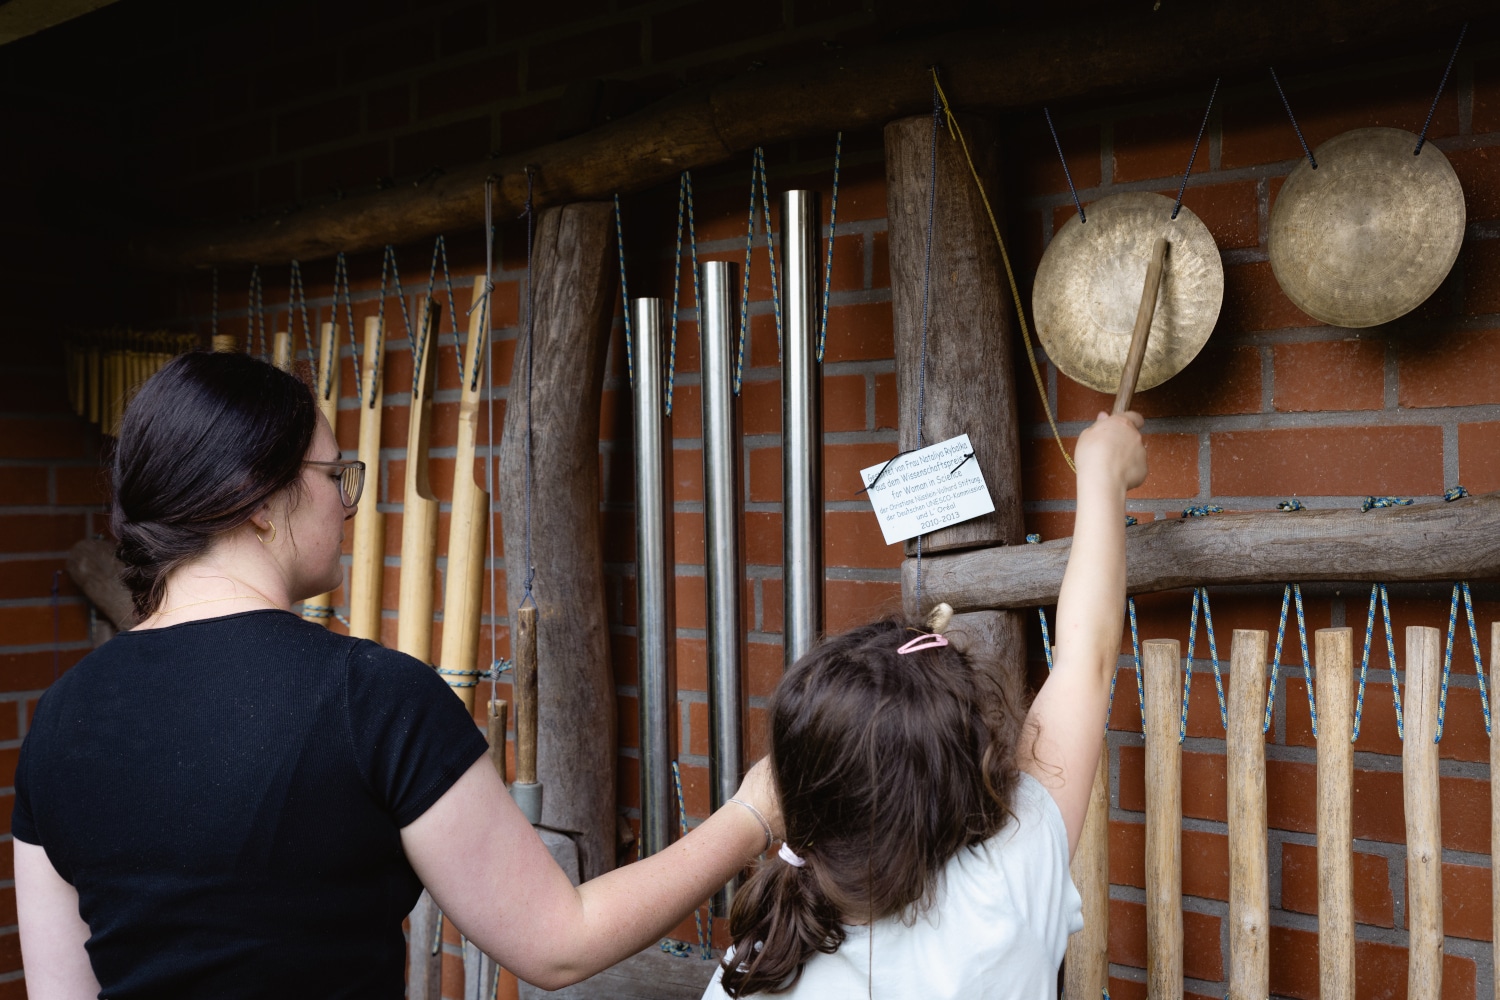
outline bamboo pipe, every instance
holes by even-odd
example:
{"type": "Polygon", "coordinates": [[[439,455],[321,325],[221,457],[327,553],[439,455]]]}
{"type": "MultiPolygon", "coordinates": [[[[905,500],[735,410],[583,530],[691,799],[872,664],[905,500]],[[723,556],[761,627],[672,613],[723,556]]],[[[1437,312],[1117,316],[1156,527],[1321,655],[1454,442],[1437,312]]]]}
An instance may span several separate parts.
{"type": "Polygon", "coordinates": [[[431,493],[429,463],[433,394],[436,388],[438,307],[428,298],[423,314],[421,347],[414,349],[415,380],[409,415],[403,501],[402,538],[397,649],[426,663],[431,662],[434,600],[433,580],[436,562],[439,503],[431,493]]]}
{"type": "Polygon", "coordinates": [[[1230,888],[1229,903],[1229,1000],[1264,1000],[1269,994],[1269,913],[1265,768],[1265,740],[1263,732],[1268,636],[1267,631],[1235,629],[1232,638],[1230,688],[1228,695],[1227,774],[1230,888]]]}
{"type": "Polygon", "coordinates": [[[1352,791],[1353,781],[1352,716],[1352,631],[1348,628],[1327,628],[1316,632],[1316,703],[1318,711],[1317,758],[1317,789],[1318,927],[1321,997],[1352,997],[1355,993],[1354,919],[1352,880],[1352,791]]]}
{"type": "Polygon", "coordinates": [[[1165,237],[1158,237],[1155,242],[1145,278],[1142,295],[1126,359],[1112,412],[1117,415],[1128,410],[1137,384],[1155,311],[1162,275],[1164,260],[1168,244],[1165,237]]]}
{"type": "MultiPolygon", "coordinates": [[[[1500,781],[1494,780],[1496,775],[1500,775],[1500,726],[1493,726],[1490,733],[1491,803],[1492,825],[1491,833],[1492,859],[1500,856],[1500,781]]],[[[1491,623],[1490,682],[1489,690],[1492,701],[1500,690],[1500,621],[1491,623]]],[[[1494,968],[1500,968],[1500,878],[1494,878],[1492,872],[1492,920],[1497,929],[1492,930],[1492,959],[1494,968]]],[[[1495,1000],[1500,1000],[1500,976],[1495,981],[1495,1000]]]]}
{"type": "Polygon", "coordinates": [[[234,353],[239,350],[238,339],[234,334],[214,334],[211,339],[211,348],[213,352],[222,353],[234,353]]]}
{"type": "Polygon", "coordinates": [[[1071,864],[1072,879],[1082,898],[1083,929],[1070,938],[1065,960],[1065,1000],[1099,1000],[1108,984],[1108,889],[1109,747],[1106,739],[1102,747],[1093,782],[1087,815],[1071,864]]]}
{"type": "Polygon", "coordinates": [[[1155,1000],[1181,999],[1183,992],[1183,923],[1181,905],[1181,748],[1178,736],[1182,689],[1180,647],[1178,640],[1158,639],[1144,642],[1146,736],[1145,740],[1146,854],[1147,994],[1155,1000]]]}
{"type": "Polygon", "coordinates": [[[486,278],[482,275],[475,279],[464,363],[458,419],[458,430],[443,615],[444,625],[439,661],[447,680],[469,711],[473,710],[481,616],[481,604],[490,513],[489,494],[474,478],[482,383],[483,358],[487,346],[489,309],[481,301],[486,291],[486,278]]]}
{"type": "MultiPolygon", "coordinates": [[[[331,322],[321,324],[318,363],[315,373],[315,397],[319,411],[331,429],[336,432],[341,376],[340,354],[338,346],[338,326],[331,322]]],[[[312,597],[303,603],[302,618],[327,626],[332,619],[333,613],[332,592],[312,597]]],[[[215,350],[219,350],[219,341],[228,335],[215,336],[215,350]]]]}
{"type": "Polygon", "coordinates": [[[380,479],[381,425],[383,402],[382,374],[384,370],[385,345],[380,317],[366,317],[364,336],[364,365],[359,396],[359,433],[358,456],[366,468],[365,490],[353,523],[353,555],[349,585],[350,635],[380,642],[385,540],[385,515],[377,509],[380,479]]]}
{"type": "Polygon", "coordinates": [[[511,789],[513,797],[533,826],[541,822],[543,790],[537,779],[537,693],[538,685],[537,628],[537,607],[524,606],[516,610],[513,638],[513,686],[516,709],[516,779],[511,789]]]}
{"type": "Polygon", "coordinates": [[[278,368],[284,371],[290,371],[292,363],[292,339],[290,331],[278,331],[273,334],[273,352],[272,363],[278,368]]]}
{"type": "Polygon", "coordinates": [[[1413,626],[1406,628],[1406,662],[1407,676],[1402,753],[1407,869],[1408,980],[1407,995],[1411,1000],[1439,1000],[1442,995],[1443,916],[1439,770],[1439,747],[1435,740],[1441,680],[1441,635],[1435,627],[1413,626]]]}

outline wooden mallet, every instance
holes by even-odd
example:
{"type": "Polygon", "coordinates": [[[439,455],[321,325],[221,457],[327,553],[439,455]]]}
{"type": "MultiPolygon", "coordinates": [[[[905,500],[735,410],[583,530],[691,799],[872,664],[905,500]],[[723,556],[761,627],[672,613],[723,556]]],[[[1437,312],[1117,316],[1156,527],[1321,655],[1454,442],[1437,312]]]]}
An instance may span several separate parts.
{"type": "Polygon", "coordinates": [[[1155,242],[1147,272],[1129,349],[1112,413],[1121,414],[1129,409],[1139,376],[1154,316],[1168,242],[1165,237],[1158,237],[1155,242]]]}

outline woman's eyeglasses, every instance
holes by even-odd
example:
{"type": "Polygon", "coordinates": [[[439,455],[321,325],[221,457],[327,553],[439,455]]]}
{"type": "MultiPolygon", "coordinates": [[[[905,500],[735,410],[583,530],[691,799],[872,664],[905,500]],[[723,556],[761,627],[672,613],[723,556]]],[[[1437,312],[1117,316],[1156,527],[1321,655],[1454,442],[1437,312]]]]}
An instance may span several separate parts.
{"type": "Polygon", "coordinates": [[[338,480],[340,488],[341,500],[346,509],[355,507],[360,499],[364,482],[366,467],[362,461],[354,460],[341,460],[327,461],[305,460],[303,464],[308,465],[331,468],[339,470],[338,480]]]}

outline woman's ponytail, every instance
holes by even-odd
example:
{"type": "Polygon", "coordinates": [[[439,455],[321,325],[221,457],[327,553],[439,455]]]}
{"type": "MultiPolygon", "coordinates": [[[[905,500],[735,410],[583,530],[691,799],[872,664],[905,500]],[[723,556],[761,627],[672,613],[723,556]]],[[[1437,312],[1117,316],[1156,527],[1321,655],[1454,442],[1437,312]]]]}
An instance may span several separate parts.
{"type": "Polygon", "coordinates": [[[834,953],[846,938],[839,909],[829,899],[818,875],[816,858],[811,858],[807,867],[797,868],[773,856],[766,857],[736,895],[730,917],[730,930],[734,943],[734,953],[725,959],[721,986],[730,997],[786,991],[796,983],[806,962],[817,952],[834,953]]]}

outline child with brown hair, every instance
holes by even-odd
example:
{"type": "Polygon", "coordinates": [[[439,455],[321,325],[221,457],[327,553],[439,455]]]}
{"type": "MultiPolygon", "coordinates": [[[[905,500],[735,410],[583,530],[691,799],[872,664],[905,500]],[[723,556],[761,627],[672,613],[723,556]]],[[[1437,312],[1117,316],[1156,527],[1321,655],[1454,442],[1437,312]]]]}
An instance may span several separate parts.
{"type": "Polygon", "coordinates": [[[1081,928],[1081,904],[1068,865],[1083,824],[1106,723],[1109,687],[1116,665],[1125,593],[1124,504],[1126,491],[1143,483],[1147,469],[1138,414],[1100,415],[1076,445],[1077,511],[1072,549],[1058,599],[1055,668],[1024,714],[993,671],[967,657],[944,635],[897,619],[877,622],[824,641],[790,668],[772,699],[770,760],[786,839],[777,855],[764,860],[736,897],[729,925],[734,942],[704,999],[771,994],[831,1000],[848,997],[1052,998],[1068,936],[1081,928]]]}

